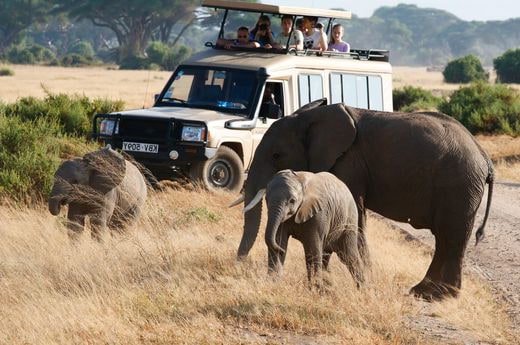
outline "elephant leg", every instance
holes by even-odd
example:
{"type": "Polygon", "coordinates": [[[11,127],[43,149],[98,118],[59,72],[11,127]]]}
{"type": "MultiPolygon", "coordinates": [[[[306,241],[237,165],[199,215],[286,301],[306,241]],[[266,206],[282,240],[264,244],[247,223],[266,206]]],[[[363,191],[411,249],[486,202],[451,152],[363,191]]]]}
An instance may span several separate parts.
{"type": "Polygon", "coordinates": [[[284,264],[286,256],[289,236],[287,232],[284,229],[284,224],[280,224],[279,230],[276,235],[276,243],[285,251],[280,253],[270,249],[268,251],[268,273],[279,273],[281,270],[284,264]]]}
{"type": "Polygon", "coordinates": [[[94,215],[90,217],[91,229],[91,238],[101,242],[101,237],[102,233],[106,231],[107,225],[107,219],[106,215],[102,214],[103,215],[94,215]]]}
{"type": "Polygon", "coordinates": [[[363,263],[358,250],[358,239],[357,232],[352,230],[346,229],[338,240],[336,251],[340,260],[345,264],[355,281],[358,287],[365,281],[363,263]]]}
{"type": "MultiPolygon", "coordinates": [[[[365,234],[366,230],[366,220],[367,218],[366,211],[363,204],[360,208],[358,205],[358,232],[356,241],[357,241],[358,252],[362,260],[365,267],[371,267],[371,262],[370,255],[368,245],[365,234]]],[[[361,201],[362,203],[362,198],[361,201]]]]}
{"type": "Polygon", "coordinates": [[[322,284],[322,270],[323,248],[323,242],[316,233],[305,238],[302,242],[304,248],[306,265],[309,283],[314,286],[321,288],[322,284]]]}
{"type": "Polygon", "coordinates": [[[333,250],[329,248],[325,248],[323,252],[322,262],[322,266],[325,271],[329,271],[329,264],[331,256],[332,256],[333,250]]]}
{"type": "Polygon", "coordinates": [[[80,207],[74,204],[70,204],[69,206],[67,218],[68,219],[67,223],[68,235],[71,240],[76,241],[84,230],[85,220],[85,215],[80,208],[80,207]]]}
{"type": "Polygon", "coordinates": [[[428,300],[440,300],[448,296],[457,297],[461,286],[462,263],[467,243],[473,226],[476,210],[465,210],[456,215],[452,214],[455,207],[460,201],[451,203],[447,202],[444,204],[437,216],[432,231],[435,235],[436,240],[435,251],[432,261],[426,275],[421,282],[412,288],[411,293],[418,297],[428,300]],[[464,214],[469,214],[472,216],[464,216],[464,214]]]}

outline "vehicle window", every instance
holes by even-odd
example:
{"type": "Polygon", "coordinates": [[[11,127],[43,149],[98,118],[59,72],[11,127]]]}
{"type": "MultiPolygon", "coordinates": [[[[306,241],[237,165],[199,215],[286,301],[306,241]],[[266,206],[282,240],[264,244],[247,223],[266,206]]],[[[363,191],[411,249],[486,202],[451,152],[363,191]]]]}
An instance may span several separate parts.
{"type": "Polygon", "coordinates": [[[381,77],[377,76],[368,76],[369,97],[369,101],[370,109],[382,111],[383,109],[383,104],[382,81],[381,77]]]}
{"type": "Polygon", "coordinates": [[[323,98],[323,88],[322,77],[321,75],[307,74],[301,74],[298,79],[299,83],[299,91],[300,107],[313,101],[318,99],[323,98]]]}
{"type": "Polygon", "coordinates": [[[231,70],[225,69],[220,70],[203,67],[185,67],[177,70],[174,77],[170,82],[164,95],[160,100],[158,104],[162,104],[191,107],[206,107],[223,111],[236,113],[249,114],[249,110],[252,105],[256,83],[256,76],[254,71],[231,70]]]}
{"type": "Polygon", "coordinates": [[[382,85],[382,79],[378,76],[368,76],[337,73],[330,73],[330,93],[331,103],[343,103],[350,106],[368,109],[379,110],[383,110],[382,85]]]}

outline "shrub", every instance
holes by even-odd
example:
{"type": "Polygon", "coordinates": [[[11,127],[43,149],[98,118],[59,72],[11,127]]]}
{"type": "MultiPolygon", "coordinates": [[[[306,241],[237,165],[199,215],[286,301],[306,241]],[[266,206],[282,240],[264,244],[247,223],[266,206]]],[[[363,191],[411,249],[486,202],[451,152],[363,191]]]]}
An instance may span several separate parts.
{"type": "Polygon", "coordinates": [[[431,92],[420,87],[406,86],[405,87],[396,89],[393,90],[393,102],[394,110],[397,111],[409,112],[423,110],[427,110],[432,111],[436,110],[437,106],[441,100],[439,97],[434,96],[431,92]]]}
{"type": "Polygon", "coordinates": [[[120,69],[135,70],[148,69],[148,68],[150,64],[148,59],[144,57],[136,56],[130,56],[125,58],[119,63],[120,69]]]}
{"type": "Polygon", "coordinates": [[[56,56],[53,51],[40,45],[34,45],[28,48],[28,49],[34,56],[36,61],[39,62],[49,62],[56,58],[56,56]]]}
{"type": "Polygon", "coordinates": [[[14,71],[9,68],[5,67],[4,68],[0,68],[0,76],[14,76],[14,71]]]}
{"type": "Polygon", "coordinates": [[[449,83],[468,83],[482,80],[487,81],[489,77],[488,73],[485,72],[480,61],[475,55],[469,55],[449,62],[443,72],[444,80],[449,83]]]}
{"type": "Polygon", "coordinates": [[[520,49],[516,49],[514,50],[509,50],[501,56],[497,58],[493,61],[494,65],[497,75],[497,80],[504,83],[520,83],[520,49]]]}
{"type": "Polygon", "coordinates": [[[93,48],[90,42],[86,41],[78,41],[69,47],[68,51],[69,52],[67,53],[80,55],[87,58],[93,58],[95,53],[93,48]]]}
{"type": "Polygon", "coordinates": [[[86,144],[84,140],[63,136],[60,126],[56,122],[41,118],[33,121],[25,121],[16,117],[9,117],[0,114],[0,197],[6,197],[18,201],[39,201],[47,196],[52,186],[54,173],[60,162],[60,157],[64,154],[81,155],[96,148],[95,144],[86,144]]]}
{"type": "Polygon", "coordinates": [[[98,113],[105,113],[122,110],[124,105],[123,101],[112,101],[105,99],[95,99],[91,100],[87,97],[78,95],[54,94],[48,93],[44,99],[39,99],[32,97],[25,97],[12,104],[5,105],[3,111],[6,116],[17,117],[24,121],[34,121],[42,118],[51,121],[55,121],[61,128],[62,132],[70,135],[86,137],[91,133],[91,122],[94,115],[98,113]]]}
{"type": "Polygon", "coordinates": [[[33,64],[36,62],[36,58],[32,52],[28,49],[23,47],[17,46],[13,46],[8,50],[7,54],[7,58],[9,62],[17,64],[33,64]]]}
{"type": "Polygon", "coordinates": [[[453,93],[449,99],[442,102],[439,106],[439,110],[457,119],[473,133],[484,133],[518,135],[520,134],[520,96],[517,91],[504,85],[493,85],[483,82],[479,82],[466,87],[462,87],[453,93]]]}
{"type": "Polygon", "coordinates": [[[189,47],[182,45],[175,46],[172,50],[168,45],[158,41],[154,41],[149,46],[146,51],[148,58],[149,65],[145,68],[151,69],[158,64],[163,70],[173,70],[176,66],[187,58],[191,55],[191,50],[189,47]]]}
{"type": "Polygon", "coordinates": [[[79,67],[84,66],[91,65],[95,62],[92,58],[86,57],[75,53],[71,53],[66,55],[61,59],[61,65],[65,66],[66,67],[79,67]]]}

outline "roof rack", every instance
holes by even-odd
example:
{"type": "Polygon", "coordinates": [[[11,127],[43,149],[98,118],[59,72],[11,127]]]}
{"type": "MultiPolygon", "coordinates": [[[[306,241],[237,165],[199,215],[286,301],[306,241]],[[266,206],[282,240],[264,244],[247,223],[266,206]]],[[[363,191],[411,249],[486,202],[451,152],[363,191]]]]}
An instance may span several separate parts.
{"type": "Polygon", "coordinates": [[[347,58],[351,58],[366,61],[370,60],[373,61],[380,61],[389,62],[390,53],[388,50],[372,49],[352,49],[349,53],[334,51],[324,51],[313,49],[307,49],[299,51],[292,48],[289,52],[297,56],[308,56],[312,55],[330,57],[347,58]]]}

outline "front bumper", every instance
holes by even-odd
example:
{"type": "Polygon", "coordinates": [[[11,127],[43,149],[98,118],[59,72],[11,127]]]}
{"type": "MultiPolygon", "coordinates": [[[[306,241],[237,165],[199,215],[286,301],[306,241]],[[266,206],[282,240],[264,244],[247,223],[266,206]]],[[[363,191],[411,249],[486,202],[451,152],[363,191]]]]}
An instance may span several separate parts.
{"type": "Polygon", "coordinates": [[[139,162],[150,168],[158,167],[171,168],[184,168],[195,162],[207,160],[215,155],[217,149],[207,147],[207,128],[204,122],[193,122],[181,121],[174,119],[160,119],[148,117],[137,117],[135,116],[127,117],[117,114],[108,114],[104,115],[96,115],[93,121],[93,138],[115,149],[119,149],[123,150],[123,142],[132,142],[158,145],[158,153],[127,151],[124,152],[132,156],[139,162]],[[206,128],[204,141],[194,142],[181,141],[182,126],[189,125],[203,126],[206,128]],[[115,119],[119,126],[115,126],[111,135],[102,135],[98,132],[99,122],[104,119],[115,119]],[[178,153],[172,155],[172,151],[178,153]]]}

